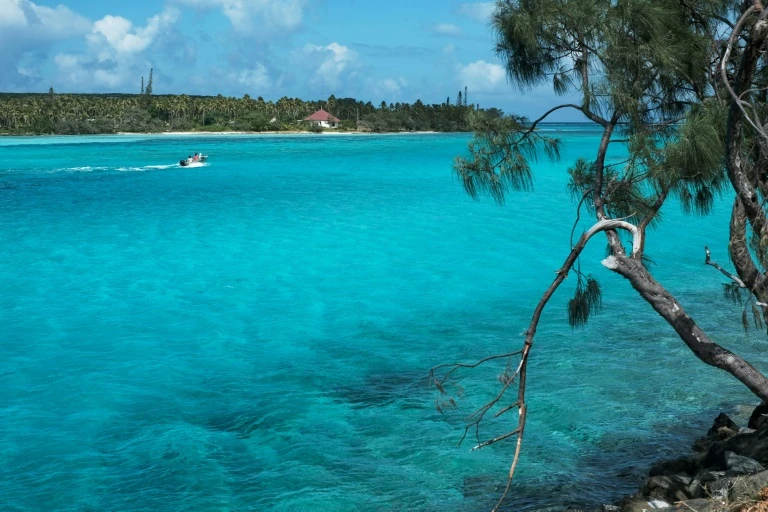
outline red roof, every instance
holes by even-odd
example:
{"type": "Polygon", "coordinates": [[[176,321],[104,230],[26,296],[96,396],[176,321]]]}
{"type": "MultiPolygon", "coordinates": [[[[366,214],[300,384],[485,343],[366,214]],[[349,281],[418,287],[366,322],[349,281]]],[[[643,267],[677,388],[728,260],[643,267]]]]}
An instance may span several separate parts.
{"type": "Polygon", "coordinates": [[[303,120],[308,121],[328,121],[337,123],[341,121],[331,114],[322,109],[321,109],[316,112],[303,120]]]}

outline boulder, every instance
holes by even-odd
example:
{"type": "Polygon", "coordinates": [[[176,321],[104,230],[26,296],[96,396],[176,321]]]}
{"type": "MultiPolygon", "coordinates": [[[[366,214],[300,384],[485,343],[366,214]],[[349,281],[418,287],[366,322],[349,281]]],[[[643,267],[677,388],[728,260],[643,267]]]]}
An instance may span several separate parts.
{"type": "Polygon", "coordinates": [[[692,498],[690,487],[693,482],[693,478],[686,474],[673,474],[675,475],[655,476],[648,479],[640,491],[642,495],[672,503],[692,498]]]}
{"type": "Polygon", "coordinates": [[[620,512],[649,512],[657,510],[664,510],[669,508],[669,503],[664,502],[645,497],[631,497],[633,498],[628,498],[622,501],[619,508],[620,512]]]}
{"type": "Polygon", "coordinates": [[[720,413],[713,423],[712,427],[708,430],[707,435],[696,440],[692,447],[695,452],[705,452],[715,443],[729,439],[736,435],[740,431],[738,426],[726,413],[720,413]]]}
{"type": "Polygon", "coordinates": [[[729,498],[733,501],[748,499],[753,499],[760,491],[768,486],[768,471],[761,471],[763,472],[748,476],[737,477],[730,479],[731,485],[728,494],[729,498]]]}
{"type": "Polygon", "coordinates": [[[745,500],[752,499],[759,491],[768,486],[768,471],[764,471],[753,475],[722,478],[707,485],[707,491],[711,496],[732,501],[745,500]]]}
{"type": "Polygon", "coordinates": [[[755,408],[750,417],[748,423],[748,428],[758,430],[768,425],[768,404],[763,402],[755,408]]]}
{"type": "Polygon", "coordinates": [[[702,460],[702,467],[709,468],[715,470],[726,470],[725,453],[729,451],[739,455],[745,456],[756,460],[761,463],[765,463],[765,459],[768,459],[768,431],[759,431],[751,433],[738,434],[728,439],[721,441],[714,441],[707,449],[702,460]]]}
{"type": "Polygon", "coordinates": [[[721,412],[716,418],[713,423],[712,427],[707,431],[707,436],[712,436],[717,434],[722,428],[726,428],[736,433],[739,429],[739,426],[726,414],[721,412]]]}
{"type": "Polygon", "coordinates": [[[753,459],[764,465],[768,464],[768,428],[751,433],[738,435],[722,443],[718,443],[713,454],[717,454],[722,452],[722,459],[725,463],[725,452],[731,451],[738,455],[753,459]]]}
{"type": "Polygon", "coordinates": [[[717,480],[725,477],[726,475],[725,471],[713,471],[708,469],[704,469],[697,474],[694,479],[699,482],[701,486],[708,484],[717,480]]]}
{"type": "Polygon", "coordinates": [[[693,511],[700,512],[724,512],[728,510],[727,506],[723,501],[706,499],[694,499],[676,503],[674,507],[663,509],[663,512],[671,512],[684,511],[689,512],[693,511]]]}
{"type": "Polygon", "coordinates": [[[737,476],[738,475],[748,475],[760,472],[765,469],[760,463],[753,459],[735,454],[734,452],[726,451],[725,454],[725,463],[726,469],[729,475],[737,476]]]}
{"type": "Polygon", "coordinates": [[[651,477],[664,475],[684,473],[692,475],[701,469],[697,459],[688,457],[689,458],[683,458],[660,461],[653,465],[649,471],[649,476],[651,477]]]}

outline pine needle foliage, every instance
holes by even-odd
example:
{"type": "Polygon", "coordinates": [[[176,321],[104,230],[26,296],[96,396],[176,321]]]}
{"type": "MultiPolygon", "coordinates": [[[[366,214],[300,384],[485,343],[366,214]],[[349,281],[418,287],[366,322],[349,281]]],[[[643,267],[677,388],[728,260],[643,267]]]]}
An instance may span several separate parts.
{"type": "MultiPolygon", "coordinates": [[[[536,306],[525,336],[520,365],[514,367],[519,383],[516,403],[500,411],[519,410],[518,429],[480,444],[480,448],[517,435],[517,447],[499,509],[512,484],[526,422],[526,367],[544,308],[567,277],[577,276],[576,291],[566,307],[571,328],[583,327],[602,305],[601,284],[582,272],[582,252],[593,237],[603,233],[609,246],[604,266],[631,283],[633,288],[674,330],[700,360],[729,373],[762,399],[768,401],[768,379],[755,367],[708,336],[667,289],[650,273],[645,247],[649,232],[662,220],[661,211],[667,200],[674,199],[686,214],[705,215],[713,211],[717,199],[727,191],[732,197],[729,254],[735,274],[714,261],[705,247],[706,263],[730,281],[723,289],[724,297],[740,305],[742,328],[764,330],[768,327],[768,59],[764,58],[768,40],[768,9],[758,0],[497,0],[491,23],[497,37],[496,54],[505,64],[509,82],[522,91],[548,85],[556,95],[569,95],[569,102],[553,107],[534,122],[512,116],[492,121],[475,118],[476,134],[469,146],[469,155],[457,159],[454,167],[470,197],[488,196],[501,204],[509,192],[532,190],[537,158],[559,156],[559,143],[539,125],[559,109],[574,109],[603,130],[598,148],[561,171],[575,208],[568,256],[536,306]],[[608,150],[620,144],[627,157],[617,162],[608,150]],[[586,224],[591,227],[577,239],[578,228],[586,224]]],[[[480,419],[467,428],[477,428],[485,413],[502,402],[510,381],[504,380],[500,393],[481,410],[480,419]]],[[[503,357],[511,360],[510,353],[486,358],[478,364],[503,357]]]]}
{"type": "MultiPolygon", "coordinates": [[[[593,155],[580,158],[567,171],[567,189],[574,203],[594,217],[624,219],[644,229],[654,229],[662,220],[662,204],[675,197],[686,214],[707,215],[729,183],[724,165],[726,108],[722,102],[710,100],[717,86],[712,77],[713,64],[722,52],[722,45],[712,44],[735,2],[713,0],[499,0],[490,23],[497,38],[496,55],[504,62],[510,84],[522,91],[548,84],[557,95],[578,95],[579,102],[555,107],[580,110],[588,119],[607,129],[608,143],[593,155]],[[622,139],[628,154],[626,160],[608,161],[607,150],[613,139],[622,139]]],[[[560,155],[560,140],[540,128],[539,121],[545,121],[552,110],[536,121],[514,116],[492,118],[476,112],[469,121],[476,134],[469,145],[468,154],[457,158],[453,167],[466,192],[474,199],[488,197],[502,205],[510,192],[532,192],[537,162],[543,157],[556,162],[560,155]]],[[[583,325],[599,302],[589,302],[599,285],[580,278],[575,297],[569,304],[569,318],[573,326],[583,325]]],[[[768,263],[768,236],[760,252],[768,263]]]]}
{"type": "MultiPolygon", "coordinates": [[[[701,8],[717,14],[725,9],[716,2],[697,2],[682,4],[677,0],[564,0],[556,3],[546,0],[500,0],[491,21],[497,37],[496,54],[504,61],[510,82],[523,91],[549,83],[556,94],[577,93],[581,95],[580,109],[590,118],[615,119],[622,134],[629,139],[629,162],[599,170],[605,175],[603,200],[608,214],[638,221],[648,216],[650,225],[656,225],[660,197],[677,196],[687,212],[708,214],[724,183],[723,160],[722,108],[700,106],[696,112],[690,106],[697,103],[697,96],[710,88],[708,71],[711,58],[711,34],[714,24],[701,15],[701,8]]],[[[559,157],[559,142],[520,118],[485,120],[477,116],[472,125],[477,133],[469,148],[469,156],[456,159],[455,169],[470,197],[488,196],[501,204],[508,192],[532,190],[534,175],[532,164],[540,157],[559,157]]],[[[597,161],[579,160],[570,171],[569,190],[576,201],[581,201],[594,183],[597,161]]],[[[587,199],[587,208],[595,206],[587,199]]]]}
{"type": "Polygon", "coordinates": [[[572,328],[576,328],[583,327],[591,316],[599,312],[602,306],[602,293],[598,281],[589,276],[579,280],[574,296],[568,303],[568,317],[569,323],[572,328]]]}
{"type": "Polygon", "coordinates": [[[509,191],[531,191],[533,187],[533,176],[531,164],[537,162],[542,154],[553,161],[559,159],[561,145],[559,139],[533,132],[523,137],[528,123],[525,118],[510,116],[495,118],[481,111],[475,111],[470,114],[469,122],[476,134],[469,145],[470,157],[456,157],[454,168],[467,194],[475,200],[482,195],[488,195],[501,205],[505,202],[505,194],[509,191]]]}

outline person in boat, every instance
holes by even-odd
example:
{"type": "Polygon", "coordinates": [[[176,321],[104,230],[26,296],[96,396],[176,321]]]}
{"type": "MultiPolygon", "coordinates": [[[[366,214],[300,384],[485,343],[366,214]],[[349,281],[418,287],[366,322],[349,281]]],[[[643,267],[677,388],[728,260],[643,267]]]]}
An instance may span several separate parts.
{"type": "Polygon", "coordinates": [[[193,157],[193,161],[196,162],[199,160],[199,156],[198,155],[200,154],[196,153],[195,153],[193,157]]]}

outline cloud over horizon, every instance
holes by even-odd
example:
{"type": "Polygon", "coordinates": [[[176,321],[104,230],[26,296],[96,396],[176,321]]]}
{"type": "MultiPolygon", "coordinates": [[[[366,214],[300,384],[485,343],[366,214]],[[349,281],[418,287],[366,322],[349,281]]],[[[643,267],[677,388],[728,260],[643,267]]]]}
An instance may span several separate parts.
{"type": "Polygon", "coordinates": [[[451,36],[455,37],[464,35],[461,28],[453,24],[445,23],[440,23],[431,27],[430,30],[434,35],[445,36],[451,36]]]}
{"type": "Polygon", "coordinates": [[[303,21],[304,9],[308,0],[172,0],[177,4],[205,11],[220,10],[229,20],[232,26],[238,33],[252,36],[256,36],[263,31],[267,35],[273,35],[277,32],[285,30],[289,31],[297,29],[303,21]]]}
{"type": "Polygon", "coordinates": [[[0,76],[0,87],[28,86],[41,78],[38,68],[48,57],[50,51],[57,43],[81,37],[91,30],[91,21],[62,5],[53,8],[38,5],[28,0],[0,0],[0,66],[4,71],[0,76]]]}
{"type": "Polygon", "coordinates": [[[506,85],[506,74],[505,70],[501,65],[487,62],[483,60],[479,60],[462,67],[459,72],[460,81],[475,93],[496,93],[501,92],[502,86],[506,85]]]}
{"type": "Polygon", "coordinates": [[[0,0],[0,92],[46,91],[51,84],[60,92],[138,92],[141,78],[154,68],[154,92],[262,97],[275,100],[285,96],[319,100],[332,95],[377,103],[420,100],[437,104],[467,86],[471,99],[484,105],[497,104],[506,111],[526,115],[536,105],[555,102],[554,95],[545,90],[531,91],[525,102],[518,101],[519,95],[507,95],[506,71],[493,60],[494,38],[487,25],[496,3],[461,0],[446,10],[443,1],[431,0],[385,8],[357,0],[135,0],[118,4],[88,0],[0,0]]]}
{"type": "Polygon", "coordinates": [[[461,15],[479,22],[488,23],[495,9],[495,2],[476,2],[474,3],[464,3],[459,6],[458,13],[461,15]]]}
{"type": "Polygon", "coordinates": [[[138,83],[138,77],[147,72],[152,65],[151,59],[145,53],[161,36],[170,30],[179,18],[179,10],[169,7],[158,14],[147,19],[145,26],[134,26],[132,22],[120,16],[108,15],[93,23],[92,30],[85,38],[87,43],[85,51],[78,53],[60,53],[53,57],[60,73],[60,77],[64,82],[76,87],[93,83],[111,90],[116,90],[130,83],[138,83]]]}

